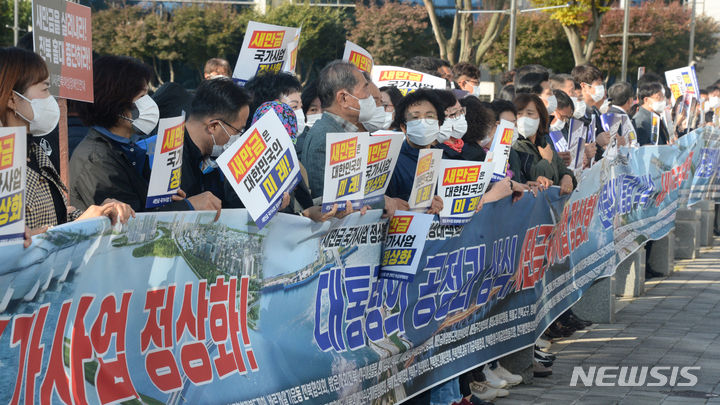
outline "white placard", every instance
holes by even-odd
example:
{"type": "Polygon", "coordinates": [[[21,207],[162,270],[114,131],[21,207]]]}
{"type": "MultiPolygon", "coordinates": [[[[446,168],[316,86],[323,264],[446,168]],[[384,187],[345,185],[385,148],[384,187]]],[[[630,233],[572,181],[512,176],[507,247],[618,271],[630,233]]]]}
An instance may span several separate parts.
{"type": "Polygon", "coordinates": [[[417,271],[429,229],[432,223],[433,215],[397,210],[389,222],[387,235],[384,244],[380,271],[379,276],[383,278],[388,278],[412,282],[417,271]]]}
{"type": "Polygon", "coordinates": [[[288,45],[294,41],[299,29],[297,28],[280,26],[250,21],[247,28],[232,77],[242,85],[261,71],[280,72],[291,56],[288,51],[288,45]]]}
{"type": "Polygon", "coordinates": [[[402,92],[403,96],[418,89],[446,89],[446,81],[442,78],[428,74],[405,68],[392,66],[381,66],[375,65],[372,69],[372,77],[373,81],[378,87],[389,86],[397,87],[402,92]]]}
{"type": "Polygon", "coordinates": [[[397,162],[398,156],[405,138],[403,132],[387,131],[377,131],[369,137],[367,152],[366,185],[365,183],[364,202],[365,205],[371,205],[383,200],[385,194],[397,162]]]}
{"type": "Polygon", "coordinates": [[[459,225],[469,223],[489,183],[493,173],[494,163],[453,160],[442,159],[440,163],[440,168],[438,180],[438,194],[443,200],[443,208],[440,214],[440,224],[445,225],[459,225]]]}
{"type": "Polygon", "coordinates": [[[158,133],[155,144],[152,167],[146,202],[146,208],[152,208],[168,204],[172,201],[172,196],[176,194],[181,185],[181,177],[184,135],[185,131],[184,127],[185,117],[184,112],[182,116],[160,119],[158,126],[158,133]]]}
{"type": "Polygon", "coordinates": [[[27,151],[26,143],[27,139],[25,127],[0,127],[0,244],[22,242],[25,229],[25,203],[26,197],[25,193],[26,181],[27,151]]]}
{"type": "Polygon", "coordinates": [[[283,193],[292,191],[301,179],[298,161],[290,136],[274,110],[269,110],[235,142],[216,159],[218,165],[259,228],[263,228],[277,212],[282,202],[283,193]]]}
{"type": "Polygon", "coordinates": [[[343,56],[343,60],[351,63],[363,72],[371,73],[374,65],[374,61],[371,54],[367,50],[352,42],[346,40],[345,48],[343,56]]]}
{"type": "Polygon", "coordinates": [[[408,203],[411,210],[422,210],[430,207],[434,196],[438,173],[439,173],[439,165],[442,158],[443,151],[440,149],[427,149],[422,149],[419,151],[415,174],[410,196],[408,203]]]}
{"type": "Polygon", "coordinates": [[[507,173],[507,165],[511,148],[517,137],[517,133],[515,130],[514,124],[506,120],[501,120],[496,129],[490,149],[485,162],[492,162],[494,165],[492,181],[498,181],[504,179],[507,173]]]}
{"type": "Polygon", "coordinates": [[[338,202],[338,210],[345,210],[345,201],[351,201],[354,208],[360,208],[363,202],[366,180],[365,171],[369,137],[367,132],[360,133],[327,133],[326,138],[326,152],[325,173],[322,204],[322,212],[331,211],[334,204],[338,202]]]}

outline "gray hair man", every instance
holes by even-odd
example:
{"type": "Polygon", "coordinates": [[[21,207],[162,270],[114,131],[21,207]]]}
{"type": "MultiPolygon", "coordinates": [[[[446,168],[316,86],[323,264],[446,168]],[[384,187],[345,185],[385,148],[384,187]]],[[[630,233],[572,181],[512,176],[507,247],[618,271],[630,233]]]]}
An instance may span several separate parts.
{"type": "Polygon", "coordinates": [[[326,137],[328,133],[359,132],[361,123],[374,114],[376,104],[370,92],[370,86],[368,82],[358,69],[352,64],[342,61],[333,61],[320,72],[318,80],[318,94],[323,110],[323,115],[312,127],[307,134],[300,158],[308,173],[309,184],[313,199],[323,196],[326,154],[326,137]]]}

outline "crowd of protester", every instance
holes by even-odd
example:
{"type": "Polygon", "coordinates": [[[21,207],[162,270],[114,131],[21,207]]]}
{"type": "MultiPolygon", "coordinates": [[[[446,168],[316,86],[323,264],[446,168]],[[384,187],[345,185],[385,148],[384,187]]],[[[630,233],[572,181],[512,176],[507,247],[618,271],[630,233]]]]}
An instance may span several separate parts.
{"type": "MultiPolygon", "coordinates": [[[[204,69],[204,81],[191,92],[174,83],[166,83],[151,94],[152,69],[138,60],[121,56],[104,56],[94,59],[94,103],[72,103],[71,118],[83,121],[71,132],[70,185],[63,184],[58,171],[39,145],[39,140],[56,129],[60,115],[58,104],[49,92],[49,72],[40,55],[18,48],[0,48],[0,126],[25,126],[28,131],[27,155],[26,246],[31,242],[30,236],[54,226],[81,219],[103,216],[124,224],[138,212],[145,212],[150,168],[145,138],[155,131],[160,118],[187,113],[183,151],[181,189],[169,204],[154,209],[160,211],[215,210],[244,207],[242,202],[224,180],[215,159],[267,111],[275,111],[283,123],[300,159],[303,179],[296,188],[283,196],[281,211],[321,221],[354,213],[351,203],[324,213],[320,208],[324,182],[326,138],[337,132],[369,132],[392,129],[406,135],[383,202],[370,208],[384,209],[386,217],[407,209],[420,149],[440,148],[444,159],[485,161],[501,119],[516,125],[518,136],[509,154],[506,179],[494,182],[482,198],[483,203],[558,186],[561,194],[570,194],[577,185],[576,172],[568,167],[572,159],[569,151],[557,150],[548,133],[560,131],[567,140],[569,120],[576,119],[595,135],[584,146],[582,167],[589,167],[614,145],[629,145],[620,132],[612,135],[601,126],[601,115],[608,112],[632,118],[622,125],[634,125],[638,145],[673,143],[691,129],[680,121],[669,129],[663,119],[657,143],[651,138],[652,113],[675,112],[682,99],[671,105],[669,90],[658,75],[648,73],[638,82],[637,93],[631,84],[617,81],[606,91],[604,74],[591,64],[578,66],[568,73],[552,73],[541,65],[528,65],[502,75],[503,86],[493,101],[480,101],[481,70],[469,63],[450,64],[432,57],[413,57],[404,67],[445,78],[448,89],[421,89],[404,95],[395,87],[379,87],[353,64],[337,60],[324,67],[315,81],[304,84],[290,73],[267,73],[254,77],[242,87],[231,80],[229,62],[211,58],[204,69]]],[[[474,369],[411,400],[416,404],[484,403],[509,394],[508,388],[523,380],[503,367],[501,359],[474,369]]],[[[568,311],[549,327],[535,345],[534,376],[543,378],[551,374],[554,357],[549,351],[551,343],[591,324],[568,311]]],[[[701,92],[694,126],[711,125],[715,108],[720,107],[720,81],[701,92]]],[[[443,200],[436,195],[426,212],[437,215],[443,208],[443,200]]],[[[648,266],[647,278],[658,275],[648,266]]]]}

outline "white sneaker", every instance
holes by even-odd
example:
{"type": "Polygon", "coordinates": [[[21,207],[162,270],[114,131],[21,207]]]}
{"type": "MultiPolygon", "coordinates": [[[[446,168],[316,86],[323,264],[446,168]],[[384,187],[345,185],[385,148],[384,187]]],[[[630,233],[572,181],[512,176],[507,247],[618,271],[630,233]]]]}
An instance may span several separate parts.
{"type": "Polygon", "coordinates": [[[478,398],[485,401],[491,401],[498,397],[498,390],[489,386],[486,382],[472,382],[469,384],[471,391],[471,393],[478,398]]]}
{"type": "Polygon", "coordinates": [[[499,362],[498,365],[493,371],[498,377],[506,381],[511,386],[518,385],[523,381],[522,376],[513,374],[502,366],[499,362]]]}
{"type": "Polygon", "coordinates": [[[487,384],[492,388],[500,389],[506,387],[508,384],[508,382],[497,375],[489,366],[490,365],[485,365],[482,371],[485,377],[487,384]]]}
{"type": "Polygon", "coordinates": [[[550,348],[551,344],[551,342],[542,338],[538,338],[535,343],[539,348],[543,350],[547,350],[550,348]]]}
{"type": "Polygon", "coordinates": [[[509,390],[505,389],[496,389],[497,393],[496,394],[496,398],[501,398],[506,397],[510,394],[509,390]]]}

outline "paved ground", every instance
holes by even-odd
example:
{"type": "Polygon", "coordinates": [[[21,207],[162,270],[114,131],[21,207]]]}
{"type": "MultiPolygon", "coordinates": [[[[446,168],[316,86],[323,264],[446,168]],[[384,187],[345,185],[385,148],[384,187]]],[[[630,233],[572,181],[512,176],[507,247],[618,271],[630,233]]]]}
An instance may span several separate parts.
{"type": "MultiPolygon", "coordinates": [[[[553,344],[551,351],[557,354],[552,376],[542,379],[536,378],[533,384],[513,387],[509,397],[494,401],[499,405],[524,404],[668,404],[720,404],[720,246],[720,239],[716,239],[716,248],[704,249],[700,258],[693,261],[677,261],[675,272],[669,278],[649,280],[645,285],[646,295],[619,304],[624,306],[616,315],[616,324],[594,324],[590,330],[576,332],[573,336],[553,344]],[[693,371],[698,377],[698,383],[693,387],[596,387],[585,387],[580,381],[576,387],[570,387],[573,366],[581,366],[588,372],[590,366],[623,366],[699,366],[701,371],[693,371]]],[[[662,371],[667,377],[671,371],[662,371]]]]}

